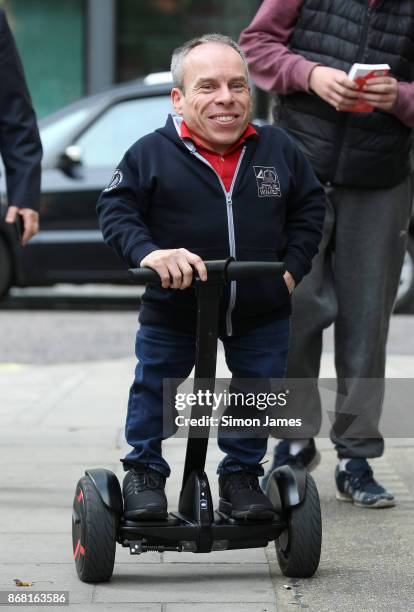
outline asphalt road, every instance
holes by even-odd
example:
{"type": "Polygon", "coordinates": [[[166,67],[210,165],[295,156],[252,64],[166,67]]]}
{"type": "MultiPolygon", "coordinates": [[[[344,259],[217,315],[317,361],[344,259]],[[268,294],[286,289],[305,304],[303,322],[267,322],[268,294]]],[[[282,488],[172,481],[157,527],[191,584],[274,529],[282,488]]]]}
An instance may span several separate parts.
{"type": "MultiPolygon", "coordinates": [[[[64,294],[18,295],[2,304],[0,311],[0,363],[52,364],[97,361],[127,357],[133,355],[139,305],[139,299],[132,291],[104,289],[100,292],[68,292],[64,294]]],[[[391,322],[388,350],[390,354],[407,355],[414,354],[414,315],[394,315],[391,322]]],[[[326,332],[324,340],[324,351],[333,353],[333,334],[331,329],[326,332]]]]}

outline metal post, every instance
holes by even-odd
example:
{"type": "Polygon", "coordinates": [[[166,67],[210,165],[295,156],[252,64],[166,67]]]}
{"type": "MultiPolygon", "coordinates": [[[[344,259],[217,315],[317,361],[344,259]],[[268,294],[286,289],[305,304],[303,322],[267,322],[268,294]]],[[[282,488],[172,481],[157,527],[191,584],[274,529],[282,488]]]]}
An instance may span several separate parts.
{"type": "MultiPolygon", "coordinates": [[[[215,274],[209,272],[209,284],[203,285],[200,281],[197,290],[198,309],[197,316],[197,337],[195,367],[194,391],[196,395],[198,390],[214,392],[217,354],[218,323],[219,309],[219,300],[222,289],[221,272],[215,282],[210,278],[215,274]]],[[[209,427],[196,427],[190,426],[189,430],[182,486],[183,490],[191,471],[196,470],[200,475],[204,469],[208,443],[209,427]],[[192,437],[197,433],[199,437],[192,437]]],[[[197,405],[192,408],[191,417],[211,416],[212,409],[209,405],[201,407],[197,405]]]]}
{"type": "Polygon", "coordinates": [[[115,78],[116,36],[116,0],[87,0],[87,7],[86,46],[87,52],[86,63],[86,88],[88,94],[96,93],[106,89],[114,83],[115,78]]]}

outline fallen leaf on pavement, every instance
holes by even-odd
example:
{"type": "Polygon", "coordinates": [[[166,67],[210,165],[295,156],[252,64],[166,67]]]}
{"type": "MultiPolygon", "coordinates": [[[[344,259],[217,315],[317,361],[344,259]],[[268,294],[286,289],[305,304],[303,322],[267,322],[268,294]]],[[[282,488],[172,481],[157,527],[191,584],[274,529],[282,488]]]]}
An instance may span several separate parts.
{"type": "Polygon", "coordinates": [[[16,586],[23,587],[28,587],[33,585],[33,582],[27,581],[23,581],[19,579],[14,579],[16,586]]]}

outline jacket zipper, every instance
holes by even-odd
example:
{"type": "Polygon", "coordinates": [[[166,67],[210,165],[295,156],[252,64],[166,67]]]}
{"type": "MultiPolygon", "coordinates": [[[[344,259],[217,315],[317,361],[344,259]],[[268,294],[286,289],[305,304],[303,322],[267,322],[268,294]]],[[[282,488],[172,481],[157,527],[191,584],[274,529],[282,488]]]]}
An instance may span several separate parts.
{"type": "Polygon", "coordinates": [[[365,16],[360,42],[360,44],[357,56],[357,62],[360,62],[361,59],[363,59],[367,39],[369,22],[372,12],[372,6],[368,5],[368,7],[365,16]]]}
{"type": "MultiPolygon", "coordinates": [[[[209,167],[211,168],[216,175],[224,192],[226,200],[226,206],[228,225],[229,244],[230,250],[230,256],[236,257],[236,249],[234,229],[233,206],[232,195],[237,176],[247,147],[243,147],[236,168],[229,191],[227,191],[223,182],[220,176],[209,162],[195,150],[192,151],[194,155],[209,167]]],[[[229,305],[226,314],[226,331],[228,336],[232,336],[232,322],[231,318],[234,308],[236,300],[236,281],[231,281],[230,286],[230,296],[229,305]]]]}
{"type": "MultiPolygon", "coordinates": [[[[340,149],[335,157],[334,163],[331,174],[331,180],[334,181],[336,173],[344,138],[345,134],[347,130],[349,119],[349,115],[347,112],[345,116],[342,117],[342,121],[338,128],[338,133],[337,138],[340,143],[340,149]]],[[[372,12],[372,6],[368,5],[363,24],[359,48],[357,53],[356,62],[360,62],[364,55],[368,32],[369,23],[372,12]]]]}

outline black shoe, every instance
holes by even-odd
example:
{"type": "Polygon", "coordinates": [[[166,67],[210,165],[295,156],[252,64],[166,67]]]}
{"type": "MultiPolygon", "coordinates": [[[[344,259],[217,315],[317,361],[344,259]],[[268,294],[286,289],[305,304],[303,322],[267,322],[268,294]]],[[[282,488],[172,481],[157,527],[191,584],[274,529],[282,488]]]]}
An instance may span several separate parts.
{"type": "Polygon", "coordinates": [[[144,466],[140,466],[129,470],[125,476],[123,483],[124,511],[125,518],[133,520],[164,520],[168,518],[167,505],[167,501],[164,490],[166,479],[164,475],[157,471],[151,469],[144,466]]]}
{"type": "Polygon", "coordinates": [[[313,438],[311,438],[308,443],[300,452],[295,455],[290,455],[290,444],[289,440],[282,440],[274,449],[274,453],[272,465],[262,479],[261,484],[262,489],[265,491],[270,476],[273,470],[284,465],[288,465],[311,471],[319,464],[321,457],[319,452],[316,448],[313,438]]]}
{"type": "Polygon", "coordinates": [[[275,511],[270,501],[260,488],[259,483],[258,476],[249,472],[243,471],[238,471],[219,475],[219,492],[220,496],[219,511],[238,520],[273,520],[276,515],[275,511]]]}

